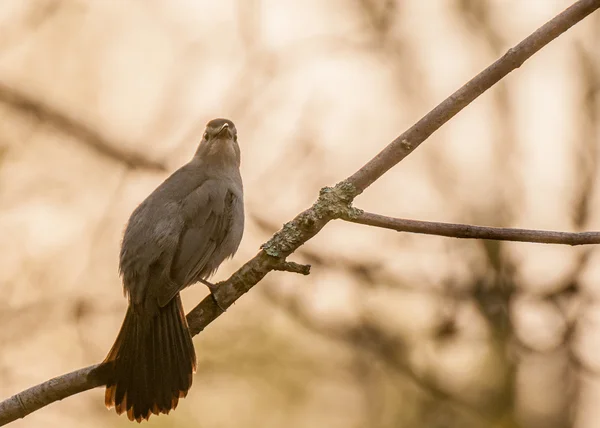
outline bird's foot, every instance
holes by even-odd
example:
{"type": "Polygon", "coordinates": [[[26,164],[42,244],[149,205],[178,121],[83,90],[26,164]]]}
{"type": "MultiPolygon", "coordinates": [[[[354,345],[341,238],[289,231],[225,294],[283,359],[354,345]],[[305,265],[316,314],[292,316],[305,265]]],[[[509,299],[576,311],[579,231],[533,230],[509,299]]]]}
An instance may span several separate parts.
{"type": "Polygon", "coordinates": [[[200,282],[207,286],[209,289],[212,297],[216,304],[222,312],[225,312],[226,310],[222,304],[221,304],[217,298],[215,293],[218,288],[216,285],[206,280],[202,279],[201,278],[200,282]]]}

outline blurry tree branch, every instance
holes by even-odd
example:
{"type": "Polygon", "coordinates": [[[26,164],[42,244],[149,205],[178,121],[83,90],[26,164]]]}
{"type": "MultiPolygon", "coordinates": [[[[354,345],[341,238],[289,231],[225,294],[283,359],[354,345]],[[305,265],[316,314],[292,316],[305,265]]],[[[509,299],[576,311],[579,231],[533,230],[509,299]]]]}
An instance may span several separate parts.
{"type": "Polygon", "coordinates": [[[0,52],[4,55],[10,50],[12,50],[25,43],[45,25],[46,25],[63,10],[64,3],[60,0],[47,0],[29,4],[27,12],[24,19],[20,20],[18,19],[13,21],[7,26],[3,26],[3,36],[0,42],[0,52]]]}
{"type": "MultiPolygon", "coordinates": [[[[248,291],[271,271],[281,269],[286,270],[286,258],[302,245],[316,235],[331,220],[350,217],[357,212],[350,206],[354,199],[387,171],[402,160],[438,129],[484,92],[522,64],[544,46],[591,13],[600,7],[600,0],[580,0],[545,24],[458,90],[397,138],[354,174],[334,187],[323,188],[316,202],[285,225],[262,247],[258,254],[244,265],[228,279],[220,283],[215,294],[220,303],[227,308],[248,291]]],[[[111,365],[103,364],[88,367],[58,377],[19,393],[0,403],[0,426],[9,423],[53,402],[83,391],[104,385],[111,374],[111,365]]],[[[199,303],[187,316],[191,334],[196,335],[223,313],[209,295],[199,303]]],[[[27,110],[39,110],[40,106],[0,85],[0,98],[27,110]]],[[[71,121],[43,107],[40,111],[46,117],[69,127],[73,126],[71,121]]],[[[106,151],[103,140],[92,132],[94,142],[106,151]]],[[[113,150],[107,152],[120,159],[122,154],[113,150]]],[[[75,127],[79,131],[88,129],[75,127]]]]}
{"type": "Polygon", "coordinates": [[[504,228],[424,221],[389,217],[371,213],[356,209],[350,215],[342,217],[345,221],[398,231],[467,239],[480,239],[525,242],[569,245],[574,246],[596,244],[600,244],[600,232],[565,232],[511,228],[504,228]]]}
{"type": "Polygon", "coordinates": [[[492,421],[472,403],[455,394],[451,393],[438,384],[435,379],[416,369],[409,361],[407,354],[407,346],[401,338],[383,331],[365,318],[355,325],[334,325],[324,326],[301,308],[296,299],[279,296],[272,291],[268,290],[264,294],[269,302],[283,309],[293,317],[295,321],[308,330],[324,336],[330,339],[350,346],[361,352],[365,352],[375,357],[406,377],[426,393],[438,400],[444,401],[466,411],[477,418],[491,423],[492,421]]]}
{"type": "Polygon", "coordinates": [[[34,98],[10,86],[0,82],[0,101],[18,110],[35,115],[40,121],[45,121],[61,131],[73,136],[82,143],[86,144],[101,155],[122,163],[131,168],[140,168],[159,171],[166,171],[166,165],[158,161],[148,158],[142,154],[123,149],[117,142],[109,141],[98,132],[85,124],[57,110],[41,101],[34,98]]]}

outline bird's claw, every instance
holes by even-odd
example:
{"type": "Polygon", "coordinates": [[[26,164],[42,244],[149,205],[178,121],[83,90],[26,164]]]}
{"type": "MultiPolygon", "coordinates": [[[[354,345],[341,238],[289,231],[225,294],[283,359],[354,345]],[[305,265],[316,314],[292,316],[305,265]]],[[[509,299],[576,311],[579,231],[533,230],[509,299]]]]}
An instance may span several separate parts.
{"type": "Polygon", "coordinates": [[[220,303],[215,293],[218,287],[216,285],[209,282],[201,278],[200,282],[201,282],[209,288],[212,297],[214,301],[217,306],[222,312],[226,312],[226,308],[220,303]]]}

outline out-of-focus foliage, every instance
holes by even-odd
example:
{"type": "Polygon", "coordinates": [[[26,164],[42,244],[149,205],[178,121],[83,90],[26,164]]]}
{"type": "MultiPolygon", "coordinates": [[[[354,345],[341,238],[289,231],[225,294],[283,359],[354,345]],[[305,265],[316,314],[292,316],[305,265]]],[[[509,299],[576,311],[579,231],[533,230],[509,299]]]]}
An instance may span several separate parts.
{"type": "MultiPolygon", "coordinates": [[[[100,361],[111,345],[126,309],[116,270],[121,231],[132,209],[164,178],[193,155],[205,122],[220,115],[235,121],[242,146],[248,225],[239,254],[214,277],[223,280],[284,223],[314,200],[319,188],[348,176],[398,134],[472,76],[571,2],[559,0],[236,0],[2,0],[0,8],[0,392],[5,397],[58,374],[100,361]]],[[[200,364],[191,393],[170,416],[152,417],[149,426],[267,427],[596,427],[600,416],[600,322],[598,249],[456,240],[402,234],[334,222],[292,257],[314,265],[310,277],[275,272],[195,339],[200,364]]],[[[356,205],[377,213],[429,220],[564,230],[600,229],[598,162],[600,126],[600,16],[596,13],[554,42],[469,107],[357,200],[356,205]]],[[[105,410],[100,388],[54,404],[14,423],[14,427],[127,426],[127,420],[105,410]]],[[[183,293],[189,308],[207,292],[200,286],[183,293]]]]}

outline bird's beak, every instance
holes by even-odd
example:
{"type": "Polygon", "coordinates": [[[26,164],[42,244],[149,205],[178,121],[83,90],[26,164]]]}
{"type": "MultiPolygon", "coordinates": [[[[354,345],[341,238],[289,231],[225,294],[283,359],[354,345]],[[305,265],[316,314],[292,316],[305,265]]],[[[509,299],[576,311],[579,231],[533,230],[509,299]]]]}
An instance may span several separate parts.
{"type": "Polygon", "coordinates": [[[225,123],[226,124],[223,124],[216,134],[216,135],[220,135],[224,133],[225,131],[227,134],[227,136],[231,136],[231,133],[229,129],[229,124],[225,123]]]}

